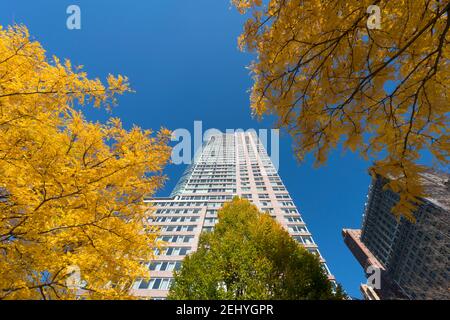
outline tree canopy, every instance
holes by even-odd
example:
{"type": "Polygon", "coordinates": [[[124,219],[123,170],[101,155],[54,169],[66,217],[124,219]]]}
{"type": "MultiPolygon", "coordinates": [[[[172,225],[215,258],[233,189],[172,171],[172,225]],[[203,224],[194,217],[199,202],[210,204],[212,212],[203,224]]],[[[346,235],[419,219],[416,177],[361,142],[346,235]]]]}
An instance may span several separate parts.
{"type": "Polygon", "coordinates": [[[393,213],[414,220],[412,213],[420,199],[427,196],[418,176],[426,169],[418,163],[424,152],[430,153],[436,166],[448,166],[450,146],[449,103],[449,50],[450,1],[432,0],[427,1],[409,0],[336,0],[330,1],[308,0],[232,0],[241,13],[251,12],[252,16],[245,23],[243,34],[239,38],[240,48],[257,54],[257,58],[250,67],[254,80],[251,96],[251,108],[258,117],[273,113],[278,119],[278,126],[286,128],[294,138],[296,156],[301,160],[309,153],[313,153],[318,165],[325,162],[330,151],[342,143],[343,147],[358,152],[367,159],[376,160],[370,170],[374,177],[376,173],[391,180],[387,187],[400,194],[400,200],[393,209],[393,213]],[[380,27],[372,28],[368,22],[374,5],[379,9],[380,27]]]}
{"type": "Polygon", "coordinates": [[[168,299],[233,299],[237,300],[252,299],[340,299],[344,296],[340,290],[334,295],[332,285],[321,265],[319,258],[308,251],[294,240],[270,215],[261,213],[248,200],[236,198],[226,204],[218,211],[219,221],[211,233],[202,233],[197,251],[185,257],[181,269],[175,273],[174,281],[169,293],[168,299]]]}
{"type": "Polygon", "coordinates": [[[149,277],[148,270],[139,262],[151,260],[156,238],[145,222],[146,210],[142,203],[143,195],[152,194],[163,182],[162,169],[169,159],[171,149],[167,146],[168,132],[163,129],[156,133],[135,127],[130,130],[123,129],[120,119],[112,118],[105,124],[89,122],[83,117],[81,106],[85,104],[108,108],[114,104],[114,97],[129,90],[127,77],[109,75],[106,88],[98,79],[89,79],[80,67],[72,67],[70,61],[61,62],[56,56],[49,60],[39,42],[32,40],[25,26],[16,26],[5,28],[0,27],[0,195],[0,294],[0,299],[72,299],[80,292],[68,285],[69,278],[78,270],[86,298],[129,298],[129,286],[137,277],[149,277]]]}

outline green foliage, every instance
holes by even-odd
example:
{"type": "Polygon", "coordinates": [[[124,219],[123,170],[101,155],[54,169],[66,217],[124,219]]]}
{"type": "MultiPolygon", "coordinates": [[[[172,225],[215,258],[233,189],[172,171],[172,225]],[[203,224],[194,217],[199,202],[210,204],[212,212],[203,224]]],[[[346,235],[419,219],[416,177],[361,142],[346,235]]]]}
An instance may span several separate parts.
{"type": "Polygon", "coordinates": [[[219,212],[219,221],[213,232],[202,234],[198,250],[184,259],[182,269],[175,273],[175,281],[171,288],[168,299],[231,299],[235,300],[252,299],[342,299],[344,295],[339,290],[336,294],[332,292],[332,285],[322,268],[318,257],[309,252],[295,241],[270,215],[260,213],[256,207],[246,200],[237,198],[224,206],[219,212]]]}

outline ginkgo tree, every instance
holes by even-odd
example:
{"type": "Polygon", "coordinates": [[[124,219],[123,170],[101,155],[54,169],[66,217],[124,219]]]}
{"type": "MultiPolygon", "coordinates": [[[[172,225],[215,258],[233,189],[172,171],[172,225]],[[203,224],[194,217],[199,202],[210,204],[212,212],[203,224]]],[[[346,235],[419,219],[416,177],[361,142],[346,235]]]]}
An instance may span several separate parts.
{"type": "Polygon", "coordinates": [[[70,299],[81,293],[87,298],[129,298],[129,286],[136,277],[149,277],[148,270],[140,262],[152,259],[157,237],[146,221],[147,209],[143,206],[142,197],[153,193],[165,181],[161,171],[169,159],[168,130],[162,129],[156,133],[135,127],[129,130],[124,129],[119,119],[113,118],[105,124],[89,122],[83,117],[81,106],[87,104],[108,108],[114,104],[116,95],[130,90],[126,77],[109,75],[106,87],[97,79],[89,79],[80,67],[74,68],[69,61],[62,62],[55,57],[48,59],[40,43],[30,38],[27,28],[23,26],[0,28],[0,266],[0,299],[70,299]],[[74,287],[73,276],[80,276],[74,287]]]}
{"type": "Polygon", "coordinates": [[[414,0],[336,0],[330,1],[308,0],[232,0],[241,13],[251,12],[252,16],[246,21],[243,32],[238,41],[241,49],[256,53],[257,58],[250,67],[254,80],[251,96],[251,108],[258,117],[273,113],[278,119],[278,126],[286,128],[293,138],[296,156],[301,160],[309,153],[313,153],[318,165],[325,162],[330,151],[340,145],[375,161],[370,171],[374,177],[378,175],[391,179],[387,187],[400,194],[400,200],[393,209],[393,213],[414,220],[414,208],[426,194],[421,184],[420,173],[427,169],[419,164],[423,152],[431,154],[436,167],[445,168],[449,163],[450,138],[449,131],[449,36],[450,2],[443,0],[418,1],[414,0]],[[377,18],[378,26],[374,29],[373,24],[373,18],[377,18]],[[373,17],[373,12],[379,12],[379,17],[373,17]]]}

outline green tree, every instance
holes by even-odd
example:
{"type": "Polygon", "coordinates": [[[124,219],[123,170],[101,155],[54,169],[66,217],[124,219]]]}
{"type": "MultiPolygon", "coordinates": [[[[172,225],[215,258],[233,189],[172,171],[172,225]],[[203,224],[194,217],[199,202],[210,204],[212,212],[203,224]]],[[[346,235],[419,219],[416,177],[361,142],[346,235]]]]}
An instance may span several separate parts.
{"type": "Polygon", "coordinates": [[[248,201],[236,197],[229,203],[225,204],[218,214],[220,219],[213,232],[202,234],[198,250],[184,259],[182,269],[175,273],[175,280],[168,297],[170,299],[234,299],[238,300],[251,299],[342,299],[344,295],[340,292],[335,294],[332,290],[332,284],[328,279],[317,256],[309,252],[295,241],[280,225],[267,214],[260,213],[257,208],[248,201]]]}

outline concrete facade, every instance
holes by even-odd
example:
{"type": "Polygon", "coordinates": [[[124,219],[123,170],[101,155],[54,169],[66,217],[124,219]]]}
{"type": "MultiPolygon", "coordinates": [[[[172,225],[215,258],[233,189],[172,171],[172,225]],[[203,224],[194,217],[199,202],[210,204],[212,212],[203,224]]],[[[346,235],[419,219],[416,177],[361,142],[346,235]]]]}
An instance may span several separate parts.
{"type": "Polygon", "coordinates": [[[196,155],[193,162],[186,170],[170,197],[146,199],[146,202],[154,208],[149,222],[160,227],[160,239],[167,244],[163,250],[156,250],[156,260],[146,264],[150,268],[152,279],[148,282],[141,280],[136,281],[132,289],[133,293],[138,296],[164,300],[168,293],[174,271],[180,268],[183,257],[197,249],[200,233],[212,231],[217,221],[217,212],[225,201],[229,201],[236,195],[249,200],[261,210],[267,212],[289,232],[291,236],[311,252],[320,256],[323,267],[330,279],[334,279],[330,272],[300,214],[271,161],[264,147],[254,133],[246,132],[238,132],[231,134],[212,135],[204,145],[201,152],[196,155]]]}

